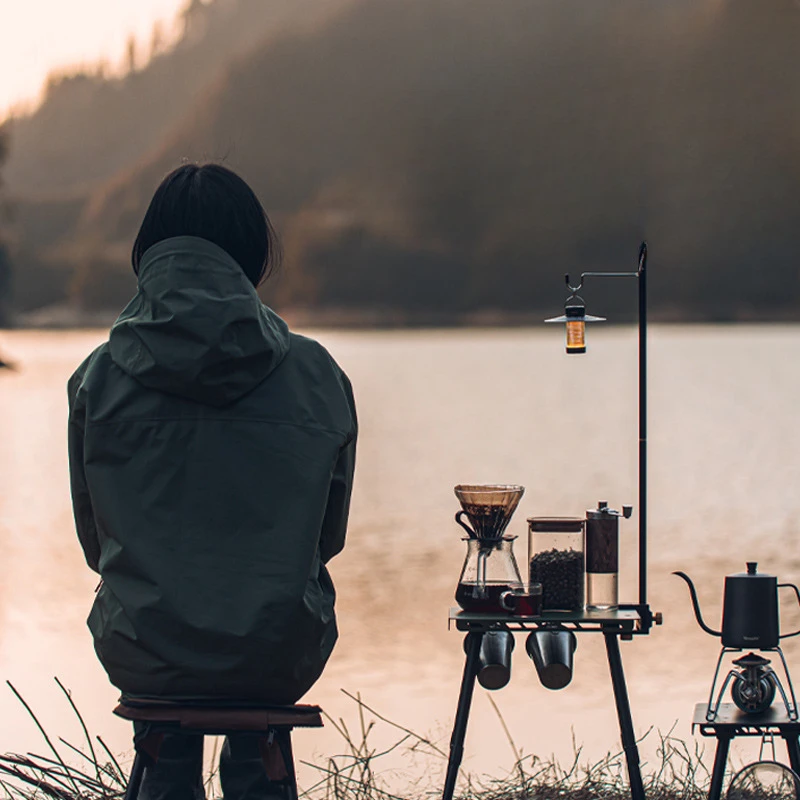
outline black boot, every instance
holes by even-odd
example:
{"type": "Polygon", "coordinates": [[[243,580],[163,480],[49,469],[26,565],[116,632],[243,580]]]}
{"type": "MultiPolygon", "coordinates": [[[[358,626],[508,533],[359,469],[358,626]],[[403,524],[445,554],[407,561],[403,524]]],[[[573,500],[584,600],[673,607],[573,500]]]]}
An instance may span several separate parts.
{"type": "Polygon", "coordinates": [[[223,793],[223,800],[290,800],[291,793],[287,780],[272,780],[268,777],[257,737],[245,735],[228,735],[221,751],[219,770],[220,780],[223,793]]]}
{"type": "Polygon", "coordinates": [[[165,734],[156,763],[146,767],[137,800],[205,800],[205,794],[202,778],[203,749],[203,737],[199,735],[165,734]]]}

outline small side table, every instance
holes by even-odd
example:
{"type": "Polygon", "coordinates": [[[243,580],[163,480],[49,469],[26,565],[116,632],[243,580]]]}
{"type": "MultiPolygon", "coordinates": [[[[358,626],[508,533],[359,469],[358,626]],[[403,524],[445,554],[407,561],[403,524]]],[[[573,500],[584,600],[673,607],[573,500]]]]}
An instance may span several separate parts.
{"type": "Polygon", "coordinates": [[[800,775],[800,745],[798,741],[800,734],[800,721],[790,721],[785,708],[778,703],[762,714],[746,714],[732,703],[721,703],[714,721],[709,722],[706,718],[708,703],[699,703],[695,707],[692,729],[707,737],[717,737],[717,744],[708,800],[720,800],[721,796],[730,743],[735,737],[752,737],[779,736],[785,741],[792,770],[800,775]]]}
{"type": "MultiPolygon", "coordinates": [[[[626,757],[632,800],[645,800],[637,747],[618,640],[630,640],[636,635],[646,635],[650,626],[644,623],[638,607],[622,606],[618,609],[606,611],[546,612],[537,617],[473,613],[454,608],[450,610],[449,623],[466,634],[464,647],[466,658],[450,746],[449,758],[442,800],[452,800],[463,755],[463,748],[475,681],[477,674],[481,642],[485,634],[491,631],[505,631],[513,634],[528,633],[541,629],[566,630],[576,633],[597,633],[604,637],[624,752],[626,757]]],[[[650,618],[649,608],[642,607],[646,609],[648,623],[650,618]]],[[[656,625],[661,621],[658,614],[656,625]]]]}

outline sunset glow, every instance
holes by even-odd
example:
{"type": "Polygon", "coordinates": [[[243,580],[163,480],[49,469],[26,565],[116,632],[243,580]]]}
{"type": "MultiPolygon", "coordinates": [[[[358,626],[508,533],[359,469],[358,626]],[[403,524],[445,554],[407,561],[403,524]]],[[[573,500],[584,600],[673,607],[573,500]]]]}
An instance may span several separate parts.
{"type": "Polygon", "coordinates": [[[69,0],[26,0],[20,3],[13,0],[0,0],[0,120],[12,107],[35,103],[49,73],[83,65],[94,65],[104,60],[112,71],[117,70],[124,61],[128,36],[135,35],[141,59],[148,53],[153,25],[158,20],[163,24],[165,33],[173,31],[176,15],[186,4],[186,0],[69,0]]]}

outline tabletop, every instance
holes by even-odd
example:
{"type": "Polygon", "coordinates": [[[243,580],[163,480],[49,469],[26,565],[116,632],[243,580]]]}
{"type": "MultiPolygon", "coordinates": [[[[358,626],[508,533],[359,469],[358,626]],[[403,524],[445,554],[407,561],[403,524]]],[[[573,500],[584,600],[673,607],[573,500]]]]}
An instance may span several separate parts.
{"type": "Polygon", "coordinates": [[[800,734],[800,721],[791,719],[782,701],[777,700],[767,711],[757,714],[749,714],[742,711],[732,703],[721,703],[713,721],[707,721],[706,716],[708,703],[698,703],[695,708],[692,726],[693,731],[698,730],[702,736],[715,736],[721,733],[737,736],[761,736],[767,733],[783,734],[785,732],[800,734]]]}
{"type": "Polygon", "coordinates": [[[560,611],[547,611],[538,616],[517,616],[510,613],[483,613],[467,612],[458,607],[450,608],[448,626],[454,623],[458,631],[466,631],[507,630],[511,632],[533,630],[544,627],[561,627],[576,631],[613,632],[634,632],[642,618],[635,609],[560,611]]]}

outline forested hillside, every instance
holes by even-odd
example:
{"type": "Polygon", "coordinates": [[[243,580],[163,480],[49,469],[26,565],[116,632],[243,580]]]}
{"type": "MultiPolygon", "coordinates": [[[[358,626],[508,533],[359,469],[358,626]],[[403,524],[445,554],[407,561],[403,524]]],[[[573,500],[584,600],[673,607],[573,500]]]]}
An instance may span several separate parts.
{"type": "MultiPolygon", "coordinates": [[[[38,115],[15,123],[8,177],[17,201],[17,299],[22,308],[65,300],[90,308],[118,307],[133,290],[126,255],[151,193],[163,175],[183,159],[222,159],[252,182],[282,232],[287,256],[285,274],[267,294],[275,305],[377,312],[392,320],[452,320],[490,308],[512,313],[552,308],[562,297],[562,273],[568,270],[632,268],[640,238],[651,241],[653,304],[662,317],[723,319],[800,316],[800,192],[800,10],[792,0],[675,0],[668,4],[643,4],[637,0],[594,0],[579,7],[542,0],[361,0],[337,4],[307,0],[218,0],[210,5],[195,4],[194,21],[179,44],[124,80],[87,76],[55,85],[38,115]],[[58,112],[74,127],[56,144],[49,141],[41,121],[58,112]],[[115,103],[114,92],[126,91],[127,118],[115,103]],[[214,41],[214,56],[199,70],[214,41]]],[[[604,311],[628,301],[597,287],[604,311]]]]}
{"type": "Polygon", "coordinates": [[[0,328],[9,325],[12,319],[11,298],[11,267],[7,243],[7,226],[9,210],[5,199],[3,175],[2,169],[8,154],[8,138],[5,126],[0,125],[0,328]]]}
{"type": "Polygon", "coordinates": [[[347,3],[343,0],[219,0],[209,5],[193,0],[181,17],[182,34],[176,45],[168,50],[159,44],[159,27],[154,28],[152,41],[144,44],[151,51],[147,62],[118,78],[105,78],[102,64],[93,72],[55,74],[48,82],[44,104],[32,115],[14,121],[14,152],[6,170],[8,183],[27,194],[69,191],[97,184],[132,164],[164,139],[171,129],[235,60],[247,57],[254,48],[268,47],[271,41],[319,26],[332,14],[347,3]]]}

